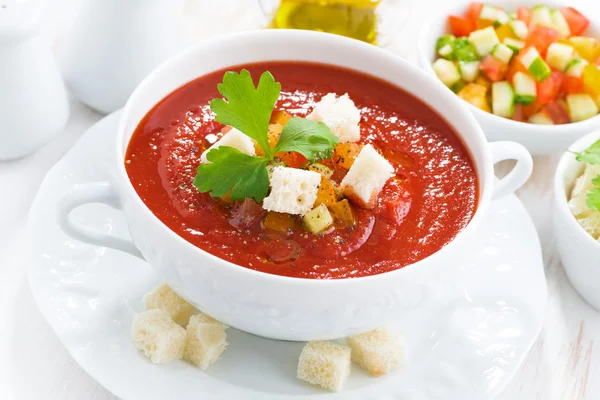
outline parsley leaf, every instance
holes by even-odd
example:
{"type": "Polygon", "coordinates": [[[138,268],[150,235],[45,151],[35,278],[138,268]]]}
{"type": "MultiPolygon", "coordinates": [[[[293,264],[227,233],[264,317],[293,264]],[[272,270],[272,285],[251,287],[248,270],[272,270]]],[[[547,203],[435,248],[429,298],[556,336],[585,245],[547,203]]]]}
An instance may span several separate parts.
{"type": "Polygon", "coordinates": [[[218,85],[218,89],[228,102],[220,98],[214,99],[210,102],[211,109],[216,115],[216,120],[223,124],[233,126],[254,140],[260,145],[268,159],[272,159],[273,152],[268,143],[267,131],[273,109],[281,91],[281,84],[275,80],[272,74],[267,71],[262,74],[256,88],[249,71],[244,69],[239,74],[230,70],[224,74],[223,82],[218,85]]]}
{"type": "Polygon", "coordinates": [[[586,162],[590,164],[600,164],[600,140],[598,140],[588,148],[582,152],[576,153],[577,157],[576,156],[577,161],[582,162],[586,162]]]}
{"type": "Polygon", "coordinates": [[[225,196],[231,188],[230,199],[235,200],[242,200],[246,198],[254,198],[257,202],[261,202],[267,194],[269,185],[268,172],[266,167],[268,159],[260,157],[250,156],[232,147],[226,146],[221,146],[211,150],[207,155],[207,159],[212,163],[201,164],[197,169],[197,174],[192,184],[201,192],[210,192],[210,196],[217,197],[225,196]]]}
{"type": "Polygon", "coordinates": [[[275,148],[275,153],[280,152],[297,152],[301,154],[310,161],[312,161],[323,152],[328,152],[340,140],[336,136],[332,134],[329,128],[321,122],[317,122],[303,118],[294,117],[285,124],[275,148]]]}
{"type": "Polygon", "coordinates": [[[587,206],[591,209],[595,210],[600,211],[600,188],[593,188],[587,195],[587,206]]]}
{"type": "Polygon", "coordinates": [[[592,184],[595,186],[600,187],[600,175],[597,176],[597,177],[592,180],[592,184]]]}

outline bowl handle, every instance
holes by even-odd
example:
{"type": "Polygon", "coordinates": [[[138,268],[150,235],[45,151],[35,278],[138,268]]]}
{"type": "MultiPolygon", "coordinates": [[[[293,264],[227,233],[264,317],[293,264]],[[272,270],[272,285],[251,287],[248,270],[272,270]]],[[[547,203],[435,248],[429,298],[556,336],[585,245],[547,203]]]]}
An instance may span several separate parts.
{"type": "Polygon", "coordinates": [[[78,184],[65,193],[58,203],[58,223],[62,230],[68,235],[83,242],[95,245],[119,250],[137,257],[143,260],[142,254],[132,241],[120,238],[109,234],[103,233],[71,221],[70,214],[73,210],[83,205],[93,203],[102,203],[119,210],[121,205],[116,191],[111,183],[107,182],[94,182],[92,183],[78,184]]]}
{"type": "Polygon", "coordinates": [[[531,155],[524,146],[514,142],[501,141],[489,143],[493,163],[495,164],[501,161],[512,159],[516,160],[517,162],[513,169],[503,178],[495,182],[492,199],[497,199],[512,193],[523,185],[527,181],[531,174],[533,169],[533,161],[531,155]]]}

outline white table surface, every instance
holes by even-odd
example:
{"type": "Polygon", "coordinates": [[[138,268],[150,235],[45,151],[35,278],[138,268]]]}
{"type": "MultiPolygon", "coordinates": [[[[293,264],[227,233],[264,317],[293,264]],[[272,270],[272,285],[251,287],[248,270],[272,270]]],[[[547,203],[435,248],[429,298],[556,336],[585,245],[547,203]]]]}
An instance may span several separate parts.
{"type": "MultiPolygon", "coordinates": [[[[92,379],[73,361],[36,308],[26,278],[26,269],[29,262],[29,246],[27,234],[27,216],[30,205],[47,170],[65,154],[87,128],[102,117],[75,100],[71,101],[71,117],[67,126],[53,142],[27,158],[12,163],[0,163],[0,278],[0,400],[44,399],[49,400],[115,400],[116,398],[92,379]]],[[[517,376],[500,396],[498,400],[600,400],[600,347],[593,342],[600,341],[600,315],[582,300],[568,282],[556,251],[551,225],[551,208],[552,202],[551,183],[558,155],[535,157],[535,168],[532,178],[518,193],[536,224],[543,248],[546,274],[549,290],[549,299],[543,331],[517,376]]],[[[215,12],[222,17],[235,15],[240,21],[251,21],[243,14],[254,5],[252,0],[219,0],[219,7],[213,6],[216,1],[202,0],[188,0],[186,11],[198,14],[198,24],[191,24],[192,40],[207,35],[207,25],[201,21],[215,20],[215,12]],[[240,1],[248,5],[240,8],[240,1]]],[[[53,0],[44,18],[44,32],[60,46],[60,38],[68,33],[68,27],[78,7],[79,0],[53,0]]],[[[424,15],[439,3],[448,1],[421,0],[414,2],[410,21],[404,29],[411,42],[399,40],[392,49],[410,60],[414,60],[416,45],[414,38],[424,15]]],[[[580,0],[571,3],[587,13],[600,14],[600,0],[580,0]]],[[[510,166],[502,165],[498,169],[504,171],[510,166]]],[[[242,23],[236,29],[245,29],[242,23]]]]}

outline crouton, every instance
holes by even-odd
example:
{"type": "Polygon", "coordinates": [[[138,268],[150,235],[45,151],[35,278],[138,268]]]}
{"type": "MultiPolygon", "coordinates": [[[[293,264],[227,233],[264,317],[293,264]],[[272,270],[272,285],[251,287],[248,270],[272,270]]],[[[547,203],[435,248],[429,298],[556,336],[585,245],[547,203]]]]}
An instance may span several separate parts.
{"type": "Polygon", "coordinates": [[[195,308],[176,293],[167,284],[163,284],[144,296],[143,301],[147,310],[158,308],[167,312],[174,321],[180,325],[185,327],[188,323],[190,317],[198,311],[195,308]]]}
{"type": "Polygon", "coordinates": [[[324,341],[310,342],[304,347],[300,356],[297,371],[297,377],[302,380],[314,385],[318,385],[326,389],[337,392],[341,390],[351,370],[351,352],[349,348],[344,346],[324,341]]]}
{"type": "Polygon", "coordinates": [[[404,347],[400,337],[387,328],[380,328],[368,332],[350,337],[346,339],[346,343],[350,346],[352,353],[352,360],[367,370],[374,376],[380,376],[388,373],[394,368],[405,363],[405,356],[404,347]]]}
{"type": "Polygon", "coordinates": [[[360,130],[359,123],[361,118],[360,111],[346,93],[338,98],[335,93],[329,93],[322,98],[318,103],[316,103],[313,110],[306,118],[318,122],[322,122],[329,127],[332,133],[339,138],[340,143],[360,141],[360,130]]]}
{"type": "Polygon", "coordinates": [[[599,175],[600,175],[600,165],[595,165],[587,164],[582,175],[577,179],[575,184],[571,193],[571,198],[574,198],[580,195],[587,195],[587,191],[588,192],[595,187],[591,181],[599,175]]]}
{"type": "Polygon", "coordinates": [[[227,347],[227,336],[225,330],[227,326],[217,321],[205,314],[200,314],[190,318],[187,328],[186,339],[184,354],[184,359],[191,362],[203,370],[205,370],[211,365],[217,361],[227,347]]]}
{"type": "Polygon", "coordinates": [[[577,218],[578,223],[595,239],[600,239],[600,212],[596,211],[592,211],[591,213],[586,215],[586,216],[581,218],[577,218]]]}
{"type": "Polygon", "coordinates": [[[376,204],[378,195],[386,183],[394,174],[394,167],[369,144],[364,146],[341,183],[345,195],[354,203],[363,208],[372,209],[376,204]]]}
{"type": "Polygon", "coordinates": [[[316,199],[319,185],[321,181],[321,175],[317,172],[285,167],[275,167],[270,180],[271,192],[263,201],[263,208],[268,211],[272,211],[291,214],[303,215],[312,209],[316,199]]]}
{"type": "Polygon", "coordinates": [[[136,348],[142,351],[155,364],[165,364],[177,359],[181,359],[183,355],[186,339],[186,331],[172,320],[167,312],[159,309],[151,309],[135,315],[131,330],[131,338],[136,348]]]}
{"type": "Polygon", "coordinates": [[[253,156],[255,155],[255,149],[254,142],[251,138],[244,134],[240,131],[234,128],[232,128],[220,139],[202,153],[201,158],[201,163],[210,163],[207,158],[207,154],[208,154],[210,150],[215,149],[221,146],[227,146],[235,148],[244,153],[253,156]]]}

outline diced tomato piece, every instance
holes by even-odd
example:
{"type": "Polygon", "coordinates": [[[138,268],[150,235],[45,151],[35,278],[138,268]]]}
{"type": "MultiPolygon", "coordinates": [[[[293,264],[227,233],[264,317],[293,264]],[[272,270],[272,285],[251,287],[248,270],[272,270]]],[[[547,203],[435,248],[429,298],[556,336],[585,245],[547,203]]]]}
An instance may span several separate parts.
{"type": "Polygon", "coordinates": [[[483,73],[493,82],[502,81],[506,74],[507,69],[507,65],[504,64],[491,55],[486,55],[482,60],[480,64],[480,68],[483,73]]]}
{"type": "Polygon", "coordinates": [[[379,201],[375,213],[382,216],[390,221],[394,222],[399,227],[410,210],[412,201],[411,197],[411,193],[407,188],[408,184],[402,181],[396,179],[392,179],[383,188],[379,196],[379,201]]]}
{"type": "Polygon", "coordinates": [[[587,18],[574,8],[570,7],[564,7],[559,9],[561,13],[562,13],[566,20],[569,26],[572,35],[577,36],[581,35],[587,28],[591,22],[587,18]]]}
{"type": "Polygon", "coordinates": [[[242,201],[235,203],[232,209],[229,223],[236,228],[247,228],[260,221],[265,213],[260,204],[250,198],[247,198],[242,201]]]}
{"type": "Polygon", "coordinates": [[[531,10],[528,8],[523,8],[525,7],[521,8],[517,8],[517,19],[523,21],[528,25],[530,24],[531,20],[531,10]]]}
{"type": "Polygon", "coordinates": [[[457,37],[469,36],[469,34],[475,30],[475,22],[461,17],[453,16],[449,16],[448,20],[451,27],[452,33],[457,37]]]}
{"type": "Polygon", "coordinates": [[[297,152],[285,152],[281,153],[277,153],[276,156],[280,158],[284,161],[286,165],[293,168],[297,168],[304,164],[308,161],[303,155],[297,152]]]}
{"type": "Polygon", "coordinates": [[[523,64],[516,56],[515,59],[509,64],[508,69],[506,75],[506,80],[508,80],[512,85],[514,75],[518,72],[521,72],[530,75],[529,71],[527,69],[523,64]]]}
{"type": "Polygon", "coordinates": [[[550,77],[541,82],[537,82],[537,95],[540,102],[543,105],[547,104],[557,99],[564,80],[564,74],[558,71],[553,71],[550,77]]]}
{"type": "Polygon", "coordinates": [[[528,105],[522,107],[522,113],[524,118],[528,118],[535,114],[540,110],[543,105],[537,97],[532,104],[528,105]]]}
{"type": "Polygon", "coordinates": [[[555,124],[565,124],[570,122],[570,117],[568,112],[565,107],[561,102],[557,101],[553,101],[543,107],[544,113],[545,111],[555,124]]]}
{"type": "Polygon", "coordinates": [[[583,80],[578,77],[569,76],[565,76],[561,86],[561,90],[566,93],[569,94],[581,93],[583,89],[583,80]]]}
{"type": "Polygon", "coordinates": [[[478,19],[480,14],[483,7],[483,4],[478,2],[472,2],[469,6],[465,14],[466,19],[467,19],[476,23],[477,19],[478,19]]]}
{"type": "Polygon", "coordinates": [[[561,36],[559,32],[551,28],[543,26],[536,26],[529,34],[526,41],[527,46],[534,46],[539,52],[544,58],[548,48],[552,43],[553,43],[559,40],[561,36]]]}
{"type": "Polygon", "coordinates": [[[520,104],[516,104],[515,106],[515,110],[512,119],[519,122],[525,122],[526,120],[524,115],[523,106],[520,104]]]}

